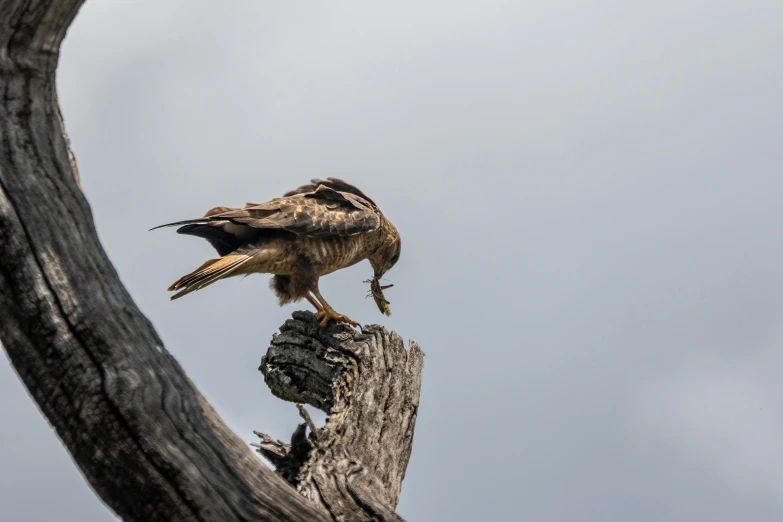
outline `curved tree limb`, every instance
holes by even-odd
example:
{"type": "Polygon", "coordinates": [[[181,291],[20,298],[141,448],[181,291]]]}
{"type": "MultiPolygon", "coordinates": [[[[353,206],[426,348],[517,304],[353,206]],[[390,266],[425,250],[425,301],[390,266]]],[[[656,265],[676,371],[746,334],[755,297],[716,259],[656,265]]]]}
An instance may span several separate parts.
{"type": "MultiPolygon", "coordinates": [[[[163,521],[215,520],[326,521],[334,519],[316,502],[311,502],[264,465],[237,436],[232,433],[194,387],[125,290],[99,242],[88,205],[78,185],[78,172],[65,135],[54,84],[60,44],[83,0],[0,0],[0,339],[19,376],[98,495],[124,520],[163,521]]],[[[386,475],[375,485],[356,488],[356,502],[394,506],[400,489],[396,477],[386,475]]],[[[405,467],[378,464],[400,476],[405,467]]],[[[369,511],[365,519],[386,519],[369,511]]],[[[364,486],[368,480],[362,477],[352,483],[364,486]]]]}
{"type": "Polygon", "coordinates": [[[225,425],[199,394],[175,360],[167,353],[149,321],[142,315],[125,290],[98,241],[87,202],[77,184],[73,158],[68,148],[54,88],[54,77],[61,40],[82,2],[77,0],[5,0],[0,3],[0,338],[17,372],[94,489],[117,514],[129,520],[328,520],[324,513],[285,486],[225,425]]]}

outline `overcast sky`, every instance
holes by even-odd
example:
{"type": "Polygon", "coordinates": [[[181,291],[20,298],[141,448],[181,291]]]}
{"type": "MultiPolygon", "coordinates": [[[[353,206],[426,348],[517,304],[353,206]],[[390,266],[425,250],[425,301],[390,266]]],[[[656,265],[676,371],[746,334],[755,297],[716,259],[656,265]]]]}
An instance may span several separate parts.
{"type": "MultiPolygon", "coordinates": [[[[542,1],[230,1],[87,1],[65,39],[57,82],[66,124],[101,238],[125,285],[184,368],[235,431],[250,443],[254,428],[287,440],[299,420],[295,407],[272,397],[256,368],[272,334],[299,304],[279,309],[263,275],[230,280],[170,303],[166,286],[214,255],[206,242],[164,230],[146,232],[153,225],[202,215],[207,208],[265,201],[316,177],[340,176],[367,191],[399,229],[405,241],[402,259],[388,275],[393,316],[386,319],[366,297],[367,262],[324,278],[321,289],[336,309],[363,323],[379,322],[420,343],[427,357],[413,452],[398,511],[410,521],[536,520],[546,522],[783,521],[783,241],[783,4],[780,0],[542,1]]],[[[114,517],[92,492],[4,358],[0,362],[0,520],[113,521],[114,517]]]]}

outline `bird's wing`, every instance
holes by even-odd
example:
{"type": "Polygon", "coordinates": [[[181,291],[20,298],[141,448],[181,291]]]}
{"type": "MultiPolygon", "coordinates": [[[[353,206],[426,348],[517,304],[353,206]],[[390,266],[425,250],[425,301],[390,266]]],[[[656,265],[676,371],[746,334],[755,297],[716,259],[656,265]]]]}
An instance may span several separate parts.
{"type": "Polygon", "coordinates": [[[291,191],[287,192],[284,196],[291,196],[299,194],[308,193],[316,191],[320,186],[324,186],[333,190],[358,196],[374,206],[377,206],[373,200],[356,187],[345,181],[334,177],[330,177],[325,180],[321,179],[312,179],[310,183],[299,187],[291,191]]]}
{"type": "Polygon", "coordinates": [[[231,233],[231,228],[235,228],[239,225],[234,225],[229,222],[225,222],[222,224],[218,222],[212,222],[208,223],[186,224],[178,229],[176,233],[200,237],[207,240],[222,257],[236,250],[248,241],[248,238],[231,233]]]}
{"type": "Polygon", "coordinates": [[[253,229],[284,230],[298,235],[317,236],[337,235],[348,236],[375,230],[380,227],[380,218],[371,201],[353,192],[346,192],[335,188],[341,186],[350,187],[361,194],[359,190],[344,182],[330,178],[332,187],[322,183],[312,190],[293,191],[288,195],[260,204],[247,204],[243,209],[234,209],[219,207],[210,211],[202,218],[187,220],[162,225],[160,227],[182,225],[209,225],[220,228],[227,233],[238,238],[249,238],[253,236],[253,229]]]}
{"type": "Polygon", "coordinates": [[[336,190],[325,185],[319,185],[315,190],[298,193],[278,198],[262,204],[255,205],[249,204],[242,209],[235,209],[213,215],[210,220],[224,220],[258,229],[281,229],[298,235],[317,236],[337,235],[342,236],[349,236],[376,230],[380,225],[380,218],[372,204],[362,197],[352,193],[336,190]]]}

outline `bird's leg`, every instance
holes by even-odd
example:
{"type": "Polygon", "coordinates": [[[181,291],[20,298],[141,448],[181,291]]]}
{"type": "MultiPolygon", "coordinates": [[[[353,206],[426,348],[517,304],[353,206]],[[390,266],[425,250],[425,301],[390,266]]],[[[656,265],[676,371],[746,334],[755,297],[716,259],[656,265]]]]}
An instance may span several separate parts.
{"type": "Polygon", "coordinates": [[[316,314],[316,316],[320,321],[321,328],[325,328],[330,320],[335,320],[335,321],[348,323],[352,326],[359,326],[356,322],[344,315],[336,312],[326,301],[320,293],[318,287],[318,282],[316,281],[314,288],[312,292],[321,305],[322,307],[316,314]]]}
{"type": "Polygon", "coordinates": [[[305,297],[315,308],[317,313],[320,313],[323,309],[322,305],[309,293],[305,295],[305,297]]]}

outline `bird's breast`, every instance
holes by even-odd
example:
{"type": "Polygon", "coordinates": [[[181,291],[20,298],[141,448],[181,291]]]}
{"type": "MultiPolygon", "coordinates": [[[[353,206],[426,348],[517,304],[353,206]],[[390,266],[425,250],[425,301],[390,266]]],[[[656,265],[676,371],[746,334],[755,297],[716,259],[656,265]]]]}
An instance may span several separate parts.
{"type": "Polygon", "coordinates": [[[313,264],[318,267],[320,274],[324,275],[357,263],[366,258],[368,253],[366,236],[359,234],[354,236],[332,236],[316,238],[308,237],[305,242],[306,250],[306,255],[313,264]]]}

